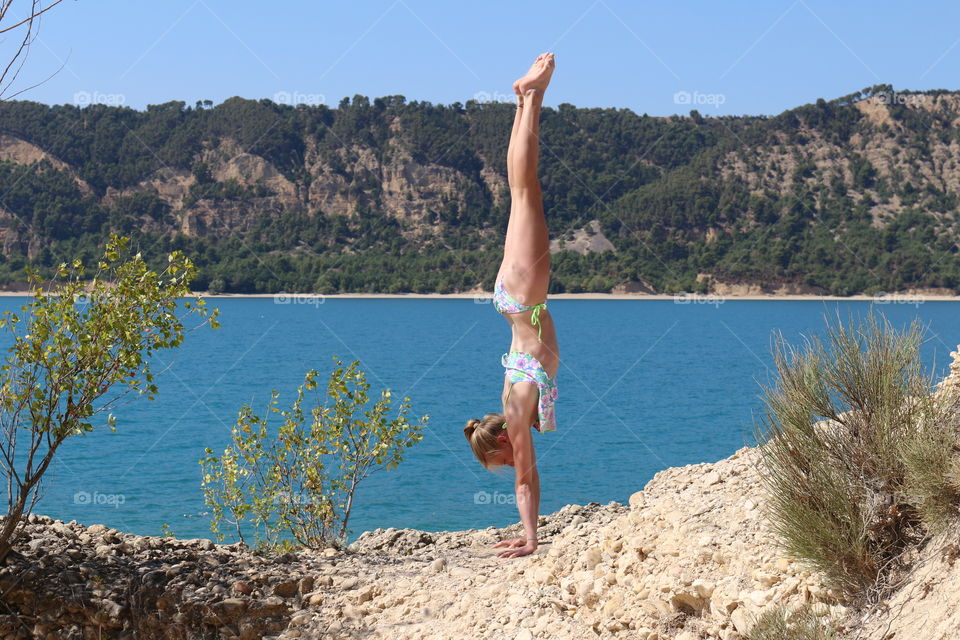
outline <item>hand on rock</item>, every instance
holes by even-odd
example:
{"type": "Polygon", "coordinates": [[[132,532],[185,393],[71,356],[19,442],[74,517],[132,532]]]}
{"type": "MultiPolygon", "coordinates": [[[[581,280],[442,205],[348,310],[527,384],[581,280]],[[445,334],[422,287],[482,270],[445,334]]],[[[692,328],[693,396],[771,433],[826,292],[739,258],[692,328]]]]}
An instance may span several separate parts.
{"type": "Polygon", "coordinates": [[[505,546],[511,549],[499,553],[498,557],[504,558],[513,557],[519,557],[531,554],[537,549],[537,543],[533,541],[529,541],[524,538],[516,538],[501,541],[493,545],[493,548],[501,547],[505,546]]]}

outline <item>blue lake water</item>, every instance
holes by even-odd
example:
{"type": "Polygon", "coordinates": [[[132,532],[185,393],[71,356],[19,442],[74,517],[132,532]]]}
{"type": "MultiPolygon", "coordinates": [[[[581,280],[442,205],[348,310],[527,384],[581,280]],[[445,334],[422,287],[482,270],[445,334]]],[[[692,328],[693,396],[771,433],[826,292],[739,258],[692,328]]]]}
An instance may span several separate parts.
{"type": "MultiPolygon", "coordinates": [[[[323,385],[336,354],[345,362],[361,359],[373,394],[385,387],[412,398],[411,416],[431,415],[423,442],[410,450],[399,469],[375,473],[362,484],[351,521],[352,539],[365,529],[394,526],[434,530],[507,525],[518,520],[512,496],[512,472],[492,474],[475,462],[461,431],[467,419],[498,410],[503,372],[499,359],[509,345],[509,326],[490,306],[467,299],[328,299],[322,304],[276,304],[273,299],[210,299],[221,310],[222,328],[193,331],[178,352],[160,354],[155,370],[170,365],[158,378],[159,394],[154,402],[142,398],[119,409],[117,432],[105,430],[67,441],[47,476],[44,495],[36,511],[64,520],[97,523],[144,535],[159,535],[164,522],[180,537],[210,537],[200,486],[199,460],[206,446],[222,452],[241,404],[250,402],[262,415],[274,388],[287,406],[306,369],[317,368],[323,385]],[[74,499],[79,491],[102,497],[86,503],[74,499]]],[[[870,301],[727,301],[721,304],[678,304],[671,300],[550,300],[563,358],[559,372],[558,431],[534,435],[542,486],[541,513],[549,513],[569,503],[624,501],[665,467],[717,460],[750,443],[754,421],[762,407],[759,382],[771,382],[770,340],[775,329],[792,341],[824,330],[824,315],[867,313],[870,301]]],[[[900,328],[917,316],[930,328],[923,352],[925,363],[942,377],[960,339],[959,302],[873,305],[900,328]]],[[[26,299],[3,298],[0,310],[19,307],[26,299]]]]}

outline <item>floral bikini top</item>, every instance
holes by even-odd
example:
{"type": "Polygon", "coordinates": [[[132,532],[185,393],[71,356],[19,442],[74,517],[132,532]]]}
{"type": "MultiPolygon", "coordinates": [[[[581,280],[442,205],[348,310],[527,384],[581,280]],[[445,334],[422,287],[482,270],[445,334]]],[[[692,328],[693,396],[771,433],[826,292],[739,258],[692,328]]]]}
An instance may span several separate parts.
{"type": "Polygon", "coordinates": [[[540,312],[546,308],[546,301],[540,303],[536,305],[526,305],[522,304],[513,298],[505,289],[502,284],[503,276],[497,279],[494,289],[493,300],[494,306],[497,312],[502,314],[507,313],[519,313],[533,309],[530,318],[531,326],[538,326],[538,342],[542,343],[542,325],[540,321],[540,312]]]}

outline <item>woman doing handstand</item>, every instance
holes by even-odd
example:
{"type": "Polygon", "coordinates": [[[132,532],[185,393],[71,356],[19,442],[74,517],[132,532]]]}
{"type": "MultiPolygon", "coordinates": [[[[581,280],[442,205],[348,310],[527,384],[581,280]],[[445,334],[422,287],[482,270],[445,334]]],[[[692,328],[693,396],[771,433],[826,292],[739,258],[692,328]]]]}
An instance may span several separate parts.
{"type": "Polygon", "coordinates": [[[463,430],[473,452],[486,469],[509,464],[515,468],[515,493],[525,537],[500,541],[493,547],[508,547],[498,557],[520,557],[536,551],[540,489],[531,428],[542,432],[555,430],[556,375],[559,367],[559,353],[554,325],[546,304],[550,272],[548,232],[537,170],[539,147],[539,123],[542,100],[555,66],[553,53],[544,53],[537,58],[527,73],[513,84],[518,102],[507,154],[507,167],[511,206],[504,247],[504,255],[496,280],[493,300],[496,310],[506,318],[512,329],[510,351],[502,356],[505,377],[502,395],[503,413],[487,413],[482,420],[471,419],[463,430]]]}

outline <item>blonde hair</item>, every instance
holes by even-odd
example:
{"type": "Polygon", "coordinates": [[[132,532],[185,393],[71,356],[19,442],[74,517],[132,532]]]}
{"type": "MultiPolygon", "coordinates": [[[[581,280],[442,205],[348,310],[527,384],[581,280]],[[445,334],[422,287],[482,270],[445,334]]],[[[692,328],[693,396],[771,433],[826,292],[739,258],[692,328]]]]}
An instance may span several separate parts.
{"type": "Polygon", "coordinates": [[[467,422],[464,431],[465,436],[468,441],[475,456],[486,469],[487,465],[487,456],[498,452],[501,446],[498,440],[499,435],[505,433],[502,427],[506,420],[501,413],[488,413],[481,419],[472,419],[467,422]]]}

